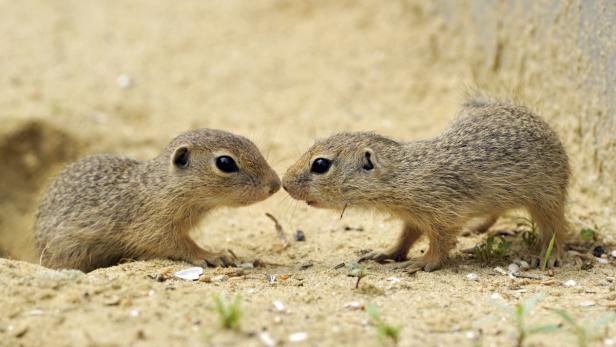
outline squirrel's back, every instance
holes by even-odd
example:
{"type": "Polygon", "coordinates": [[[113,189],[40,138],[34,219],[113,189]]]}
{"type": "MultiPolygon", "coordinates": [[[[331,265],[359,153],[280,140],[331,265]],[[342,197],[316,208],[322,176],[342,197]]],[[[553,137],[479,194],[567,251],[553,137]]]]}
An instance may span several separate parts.
{"type": "Polygon", "coordinates": [[[125,215],[134,212],[129,207],[136,203],[124,204],[125,208],[118,209],[117,207],[127,200],[136,199],[139,190],[136,172],[140,162],[132,159],[109,155],[92,155],[83,158],[66,166],[56,177],[43,197],[37,211],[36,220],[36,241],[40,247],[45,244],[49,233],[56,233],[62,230],[62,225],[82,225],[86,227],[91,227],[98,223],[109,223],[105,219],[113,218],[119,222],[129,216],[110,215],[121,213],[125,215]]]}

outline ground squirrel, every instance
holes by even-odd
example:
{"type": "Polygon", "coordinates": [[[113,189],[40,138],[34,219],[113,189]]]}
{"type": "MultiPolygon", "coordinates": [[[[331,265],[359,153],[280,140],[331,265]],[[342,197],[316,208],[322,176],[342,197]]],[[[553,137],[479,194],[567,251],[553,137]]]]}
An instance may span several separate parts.
{"type": "Polygon", "coordinates": [[[224,131],[208,129],[197,129],[180,134],[154,159],[143,161],[108,155],[89,156],[67,166],[55,179],[42,199],[36,215],[35,232],[36,243],[41,253],[41,264],[53,268],[73,268],[87,271],[116,264],[123,259],[146,259],[159,257],[183,260],[200,265],[226,266],[231,264],[232,255],[207,251],[198,246],[189,236],[188,231],[207,211],[219,206],[243,206],[266,199],[280,188],[280,180],[253,143],[248,139],[224,131]]]}
{"type": "Polygon", "coordinates": [[[362,259],[404,261],[412,244],[423,234],[427,234],[430,243],[429,250],[421,259],[407,262],[409,267],[429,271],[439,268],[456,242],[456,237],[463,225],[475,217],[485,218],[480,228],[488,229],[505,210],[526,208],[536,224],[539,234],[533,259],[535,267],[541,261],[551,238],[555,235],[554,251],[547,266],[556,266],[560,263],[568,228],[564,213],[564,206],[570,172],[567,155],[557,135],[542,119],[526,108],[509,103],[480,98],[473,98],[464,105],[455,121],[444,133],[432,139],[410,142],[400,142],[369,132],[341,133],[315,143],[283,176],[283,186],[293,198],[306,201],[311,206],[334,209],[353,207],[372,208],[392,214],[402,219],[405,225],[396,245],[383,253],[372,253],[362,259]]]}

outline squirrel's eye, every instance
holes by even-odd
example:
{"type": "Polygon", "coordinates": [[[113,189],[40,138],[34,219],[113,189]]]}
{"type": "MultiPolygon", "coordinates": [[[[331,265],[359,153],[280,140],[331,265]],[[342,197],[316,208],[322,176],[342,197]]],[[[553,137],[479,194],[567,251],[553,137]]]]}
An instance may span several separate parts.
{"type": "Polygon", "coordinates": [[[216,158],[216,164],[217,168],[224,172],[229,173],[235,172],[239,171],[239,169],[233,158],[232,158],[228,156],[220,156],[216,158]]]}
{"type": "Polygon", "coordinates": [[[313,161],[311,168],[311,173],[321,174],[326,173],[329,169],[331,165],[331,160],[323,158],[318,158],[313,161]]]}

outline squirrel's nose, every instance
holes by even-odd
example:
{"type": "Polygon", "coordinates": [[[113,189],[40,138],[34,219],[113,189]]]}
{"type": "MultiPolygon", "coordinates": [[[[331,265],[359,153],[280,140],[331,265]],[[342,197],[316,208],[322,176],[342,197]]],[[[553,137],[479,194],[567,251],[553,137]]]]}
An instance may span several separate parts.
{"type": "Polygon", "coordinates": [[[269,191],[270,195],[275,193],[280,189],[280,185],[281,185],[279,180],[275,180],[270,183],[270,189],[269,191]]]}

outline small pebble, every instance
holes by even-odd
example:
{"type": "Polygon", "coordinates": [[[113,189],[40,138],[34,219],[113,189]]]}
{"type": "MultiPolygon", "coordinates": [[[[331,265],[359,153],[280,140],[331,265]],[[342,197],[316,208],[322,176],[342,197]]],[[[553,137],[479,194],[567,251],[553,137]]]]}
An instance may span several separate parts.
{"type": "Polygon", "coordinates": [[[616,257],[616,250],[614,250],[610,253],[612,257],[616,257]]]}
{"type": "Polygon", "coordinates": [[[507,272],[501,267],[495,267],[494,270],[496,272],[503,275],[507,275],[507,272]]]}
{"type": "Polygon", "coordinates": [[[519,263],[520,267],[522,270],[526,270],[530,269],[530,267],[529,263],[523,260],[522,259],[519,263]]]}
{"type": "Polygon", "coordinates": [[[353,301],[353,302],[348,303],[344,306],[347,308],[354,309],[352,310],[364,309],[364,305],[357,301],[353,301]]]}
{"type": "Polygon", "coordinates": [[[104,305],[109,306],[114,306],[119,305],[120,301],[121,301],[120,297],[114,295],[106,299],[105,298],[104,305]]]}
{"type": "Polygon", "coordinates": [[[211,279],[212,282],[220,282],[227,281],[229,278],[229,276],[222,274],[224,275],[221,275],[213,276],[211,279]]]}
{"type": "Polygon", "coordinates": [[[401,279],[396,277],[388,277],[390,278],[386,278],[386,281],[394,283],[398,283],[401,282],[401,279]]]}
{"type": "Polygon", "coordinates": [[[467,331],[465,334],[465,335],[467,339],[471,339],[471,340],[476,338],[477,336],[475,332],[473,331],[467,331]]]}
{"type": "Polygon", "coordinates": [[[285,306],[281,301],[275,300],[277,301],[273,301],[273,304],[277,311],[281,311],[280,312],[285,310],[285,306]]]}
{"type": "Polygon", "coordinates": [[[593,248],[592,252],[593,256],[598,257],[602,257],[600,256],[607,252],[606,251],[602,246],[597,246],[593,248]]]}
{"type": "Polygon", "coordinates": [[[308,336],[307,333],[303,332],[298,332],[291,334],[288,338],[290,342],[300,342],[306,340],[308,336]]]}
{"type": "Polygon", "coordinates": [[[204,270],[200,267],[192,267],[179,271],[175,272],[175,277],[186,280],[195,281],[193,280],[198,280],[201,275],[202,275],[204,270]]]}
{"type": "Polygon", "coordinates": [[[29,312],[30,317],[31,316],[39,316],[44,314],[43,310],[39,309],[34,309],[29,312]]]}
{"type": "Polygon", "coordinates": [[[583,300],[580,304],[581,307],[590,307],[595,305],[595,302],[591,300],[585,300],[584,302],[583,300]]]}
{"type": "Polygon", "coordinates": [[[138,317],[140,314],[140,310],[138,309],[132,309],[129,314],[130,314],[131,317],[138,317]]]}
{"type": "Polygon", "coordinates": [[[132,81],[130,77],[129,76],[125,74],[122,74],[117,77],[116,81],[119,87],[123,89],[127,89],[128,88],[132,85],[132,81]]]}
{"type": "Polygon", "coordinates": [[[497,300],[502,298],[500,294],[498,293],[494,293],[490,295],[490,298],[494,300],[497,300]]]}
{"type": "Polygon", "coordinates": [[[268,283],[272,284],[276,282],[277,276],[275,275],[267,275],[267,279],[268,283]]]}
{"type": "Polygon", "coordinates": [[[299,242],[307,241],[306,240],[305,235],[303,231],[301,230],[297,230],[295,234],[295,240],[299,242]]]}
{"type": "Polygon", "coordinates": [[[566,281],[563,284],[567,287],[574,287],[578,284],[577,283],[575,280],[571,279],[566,281]]]}
{"type": "Polygon", "coordinates": [[[300,270],[305,270],[313,266],[314,264],[311,262],[307,262],[305,263],[300,266],[300,270]]]}
{"type": "Polygon", "coordinates": [[[616,344],[616,339],[607,338],[603,340],[603,344],[606,346],[615,346],[616,344]]]}
{"type": "Polygon", "coordinates": [[[466,275],[466,277],[468,280],[475,281],[479,281],[479,276],[477,274],[473,273],[470,273],[466,275]]]}
{"type": "Polygon", "coordinates": [[[511,273],[515,274],[519,271],[520,267],[520,266],[514,263],[513,263],[508,266],[508,271],[511,273]]]}
{"type": "Polygon", "coordinates": [[[277,344],[269,334],[268,332],[264,331],[263,331],[259,334],[259,338],[262,343],[267,347],[275,347],[277,344]]]}
{"type": "Polygon", "coordinates": [[[601,264],[609,264],[609,260],[604,258],[596,258],[596,261],[601,264]]]}
{"type": "Polygon", "coordinates": [[[255,267],[253,263],[243,263],[238,266],[242,269],[254,269],[254,267],[255,267]]]}

